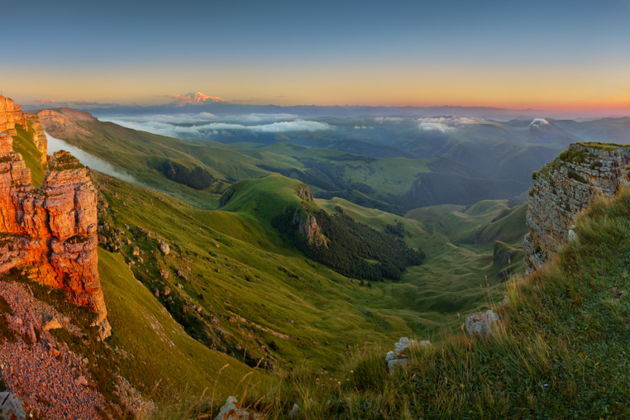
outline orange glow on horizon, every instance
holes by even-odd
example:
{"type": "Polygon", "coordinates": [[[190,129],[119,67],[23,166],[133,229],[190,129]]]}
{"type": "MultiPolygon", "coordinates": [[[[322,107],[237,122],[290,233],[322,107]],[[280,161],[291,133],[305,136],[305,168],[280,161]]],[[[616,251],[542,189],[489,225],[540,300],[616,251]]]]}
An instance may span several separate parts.
{"type": "Polygon", "coordinates": [[[92,102],[149,105],[172,102],[172,95],[199,92],[231,102],[244,104],[309,105],[418,106],[456,106],[504,108],[518,110],[583,111],[597,113],[630,114],[630,74],[608,68],[580,68],[568,74],[562,69],[537,68],[517,70],[470,66],[466,69],[436,64],[417,68],[388,68],[384,65],[339,68],[258,68],[244,67],[206,70],[201,69],[163,68],[150,71],[138,68],[119,69],[115,71],[99,69],[87,69],[71,72],[57,72],[49,70],[42,74],[36,69],[25,69],[11,73],[0,69],[0,79],[11,82],[4,85],[4,94],[23,104],[35,104],[40,100],[55,100],[59,102],[84,101],[92,102]]]}

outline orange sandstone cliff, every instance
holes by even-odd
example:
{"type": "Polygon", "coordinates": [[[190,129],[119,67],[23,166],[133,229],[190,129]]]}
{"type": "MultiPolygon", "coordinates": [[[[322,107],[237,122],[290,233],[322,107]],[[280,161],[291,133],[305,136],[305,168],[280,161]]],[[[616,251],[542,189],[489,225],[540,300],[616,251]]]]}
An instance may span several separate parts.
{"type": "Polygon", "coordinates": [[[16,268],[30,272],[29,277],[40,283],[63,290],[75,304],[88,308],[98,315],[93,325],[98,326],[103,339],[110,335],[110,328],[98,271],[97,200],[97,191],[90,178],[88,170],[68,152],[58,152],[47,162],[48,170],[42,186],[36,189],[32,185],[31,174],[20,154],[14,152],[12,135],[16,133],[16,126],[30,123],[35,143],[38,148],[45,151],[45,136],[39,127],[44,141],[39,139],[37,116],[25,114],[10,100],[0,97],[0,275],[16,268]]]}

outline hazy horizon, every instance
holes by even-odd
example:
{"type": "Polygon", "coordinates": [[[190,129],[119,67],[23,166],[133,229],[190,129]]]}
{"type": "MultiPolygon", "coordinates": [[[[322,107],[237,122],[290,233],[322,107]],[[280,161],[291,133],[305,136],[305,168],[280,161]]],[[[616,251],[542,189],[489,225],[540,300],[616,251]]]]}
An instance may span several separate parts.
{"type": "Polygon", "coordinates": [[[545,110],[596,115],[630,115],[630,56],[626,54],[630,39],[630,4],[629,0],[536,2],[521,3],[486,1],[476,3],[454,0],[438,3],[422,1],[368,2],[336,2],[299,3],[279,1],[264,4],[250,1],[234,3],[187,1],[170,4],[112,1],[106,8],[97,3],[63,0],[53,3],[38,1],[4,5],[5,16],[29,16],[29,31],[25,31],[20,19],[7,19],[3,25],[6,32],[16,35],[0,39],[4,59],[0,71],[0,91],[23,104],[79,102],[154,105],[177,101],[186,103],[221,101],[238,104],[394,106],[463,106],[545,110]],[[190,92],[204,92],[199,98],[186,96],[190,92]]]}

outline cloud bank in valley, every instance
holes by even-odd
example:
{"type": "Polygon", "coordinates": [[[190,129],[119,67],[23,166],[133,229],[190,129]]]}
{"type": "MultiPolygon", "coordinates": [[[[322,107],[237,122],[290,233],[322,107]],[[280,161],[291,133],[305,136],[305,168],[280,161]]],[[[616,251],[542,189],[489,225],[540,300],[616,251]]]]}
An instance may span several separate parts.
{"type": "Polygon", "coordinates": [[[60,150],[65,150],[70,152],[83,164],[95,170],[131,183],[140,184],[140,182],[130,175],[121,170],[118,169],[109,163],[79,148],[68,143],[61,139],[56,138],[45,132],[48,143],[48,154],[52,154],[60,150]]]}
{"type": "Polygon", "coordinates": [[[461,117],[424,117],[418,119],[418,128],[423,131],[435,131],[443,133],[452,131],[463,126],[487,123],[487,121],[479,118],[461,117]]]}
{"type": "Polygon", "coordinates": [[[217,116],[207,112],[194,114],[150,115],[128,116],[98,116],[103,121],[109,121],[119,125],[138,130],[146,131],[157,134],[175,137],[182,136],[186,137],[207,135],[222,131],[234,131],[238,130],[262,133],[309,132],[328,130],[332,128],[329,124],[323,122],[301,119],[297,116],[292,114],[265,114],[255,113],[239,115],[217,116]]]}

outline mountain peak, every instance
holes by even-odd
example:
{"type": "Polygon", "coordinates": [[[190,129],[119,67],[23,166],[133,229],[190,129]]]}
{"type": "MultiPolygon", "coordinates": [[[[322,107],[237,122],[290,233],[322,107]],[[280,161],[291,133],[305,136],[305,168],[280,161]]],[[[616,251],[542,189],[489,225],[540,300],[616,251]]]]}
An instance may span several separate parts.
{"type": "Polygon", "coordinates": [[[210,103],[222,103],[226,102],[224,99],[218,96],[214,96],[208,95],[199,91],[194,93],[180,94],[170,94],[166,96],[174,99],[176,104],[181,105],[200,105],[210,103]]]}

